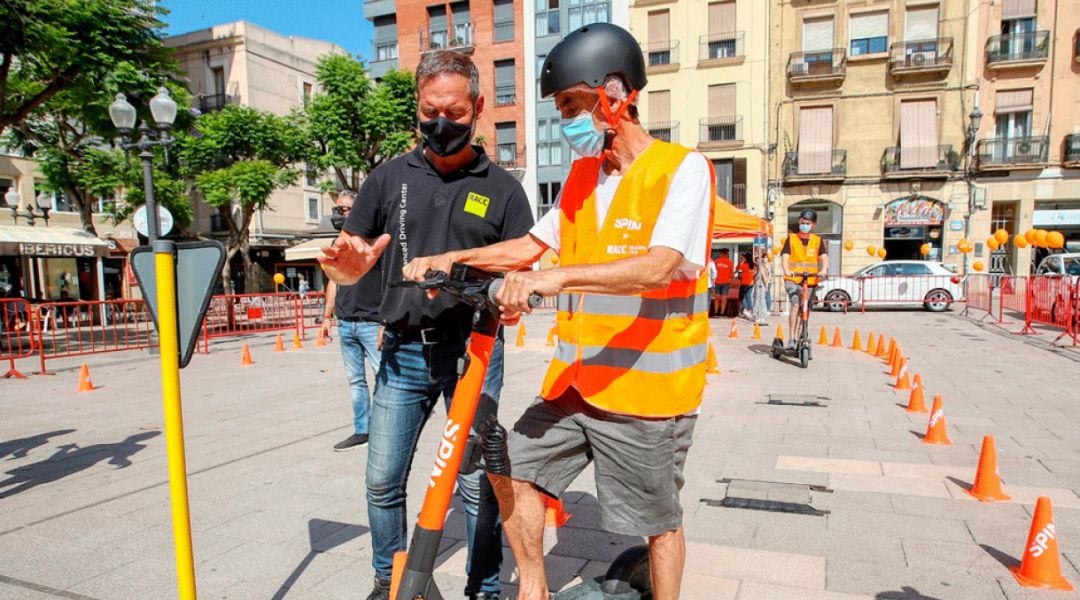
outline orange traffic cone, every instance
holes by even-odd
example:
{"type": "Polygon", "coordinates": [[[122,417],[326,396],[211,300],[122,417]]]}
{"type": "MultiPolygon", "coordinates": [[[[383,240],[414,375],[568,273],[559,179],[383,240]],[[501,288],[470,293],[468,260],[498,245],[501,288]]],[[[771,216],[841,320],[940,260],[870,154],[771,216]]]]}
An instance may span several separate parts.
{"type": "Polygon", "coordinates": [[[739,337],[735,319],[733,317],[730,324],[729,338],[737,338],[739,337]]]}
{"type": "Polygon", "coordinates": [[[93,391],[95,388],[91,380],[88,365],[83,363],[80,368],[78,385],[77,388],[77,392],[82,392],[93,391]]]}
{"type": "Polygon", "coordinates": [[[561,499],[554,499],[546,495],[542,495],[545,511],[543,542],[544,549],[546,553],[557,544],[558,538],[557,529],[563,526],[569,519],[571,515],[565,513],[561,499]]]}
{"type": "Polygon", "coordinates": [[[1010,500],[1010,496],[1004,494],[996,462],[996,452],[993,435],[984,436],[977,470],[973,484],[970,490],[964,490],[970,495],[983,502],[1010,500]]]}
{"type": "Polygon", "coordinates": [[[241,366],[249,366],[254,364],[254,361],[252,359],[249,346],[245,343],[242,348],[241,366]]]}
{"type": "Polygon", "coordinates": [[[886,358],[887,355],[884,337],[883,333],[880,337],[879,335],[878,343],[876,349],[875,356],[882,359],[886,358]]]}
{"type": "Polygon", "coordinates": [[[1021,586],[1068,591],[1073,591],[1074,587],[1061,573],[1059,553],[1050,497],[1039,497],[1037,502],[1021,564],[1017,567],[1010,567],[1010,570],[1021,586]]]}
{"type": "Polygon", "coordinates": [[[818,344],[824,346],[828,345],[829,342],[826,327],[822,324],[820,331],[819,337],[818,344]]]}
{"type": "Polygon", "coordinates": [[[923,381],[920,374],[915,374],[912,380],[912,387],[914,388],[919,387],[923,387],[923,381]]]}
{"type": "Polygon", "coordinates": [[[909,398],[909,402],[905,412],[912,413],[924,413],[928,412],[925,403],[924,390],[922,386],[917,386],[912,389],[909,398]]]}
{"type": "Polygon", "coordinates": [[[875,336],[873,332],[870,332],[868,335],[867,342],[865,350],[866,353],[872,356],[874,355],[875,345],[875,336]]]}
{"type": "Polygon", "coordinates": [[[548,330],[546,341],[546,346],[555,346],[555,335],[557,327],[555,326],[548,330]]]}
{"type": "Polygon", "coordinates": [[[301,349],[303,348],[300,337],[298,332],[294,332],[292,346],[295,349],[301,349]]]}
{"type": "Polygon", "coordinates": [[[837,326],[834,331],[834,334],[831,346],[834,347],[842,347],[843,345],[842,339],[841,337],[840,328],[837,326]]]}
{"type": "Polygon", "coordinates": [[[906,370],[902,370],[901,374],[896,383],[894,389],[900,391],[907,391],[912,389],[910,379],[906,370]]]}
{"type": "Polygon", "coordinates": [[[852,342],[850,349],[858,351],[862,351],[862,347],[860,335],[858,328],[856,328],[854,334],[852,342]]]}
{"type": "Polygon", "coordinates": [[[775,338],[783,340],[784,338],[784,334],[783,330],[782,325],[781,323],[778,323],[775,335],[775,338]]]}
{"type": "Polygon", "coordinates": [[[897,351],[894,357],[891,370],[889,374],[890,378],[898,378],[900,375],[904,360],[897,351]]]}
{"type": "Polygon", "coordinates": [[[761,340],[761,332],[760,325],[755,322],[753,330],[752,339],[755,340],[761,340]]]}
{"type": "Polygon", "coordinates": [[[924,444],[943,445],[951,445],[947,432],[944,412],[942,406],[942,397],[939,395],[935,395],[926,434],[923,441],[924,444]]]}
{"type": "Polygon", "coordinates": [[[518,328],[515,343],[515,347],[524,347],[525,345],[526,328],[524,322],[521,322],[518,328]]]}
{"type": "Polygon", "coordinates": [[[891,364],[894,358],[893,358],[896,352],[897,345],[894,338],[890,338],[885,359],[885,361],[891,364]]]}
{"type": "Polygon", "coordinates": [[[282,337],[278,333],[276,337],[275,350],[277,352],[284,352],[285,350],[282,337]]]}
{"type": "Polygon", "coordinates": [[[706,372],[709,374],[718,374],[720,371],[717,358],[712,341],[710,340],[707,347],[706,372]]]}

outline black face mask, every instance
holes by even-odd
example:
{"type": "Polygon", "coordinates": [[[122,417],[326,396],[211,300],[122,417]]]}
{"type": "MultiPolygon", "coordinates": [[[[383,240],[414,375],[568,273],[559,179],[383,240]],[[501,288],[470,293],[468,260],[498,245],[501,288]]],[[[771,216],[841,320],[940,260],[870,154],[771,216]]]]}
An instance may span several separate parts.
{"type": "Polygon", "coordinates": [[[337,214],[332,214],[330,217],[330,222],[334,229],[340,232],[342,230],[345,223],[346,219],[345,215],[337,214]]]}
{"type": "Polygon", "coordinates": [[[419,122],[419,128],[423,136],[425,145],[437,155],[443,157],[455,155],[467,146],[470,140],[473,128],[472,124],[461,124],[443,117],[419,122]]]}

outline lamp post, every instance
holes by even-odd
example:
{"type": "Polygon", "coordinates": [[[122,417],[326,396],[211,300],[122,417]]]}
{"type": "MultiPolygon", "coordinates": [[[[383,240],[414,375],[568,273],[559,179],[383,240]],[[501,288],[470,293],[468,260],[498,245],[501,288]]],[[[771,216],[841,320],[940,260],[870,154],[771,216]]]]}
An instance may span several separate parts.
{"type": "Polygon", "coordinates": [[[115,102],[109,107],[110,118],[121,134],[124,150],[136,149],[143,163],[144,189],[147,213],[147,234],[154,253],[154,286],[156,290],[156,322],[159,340],[163,402],[178,587],[180,600],[195,600],[196,592],[188,497],[186,460],[184,447],[180,379],[180,362],[176,274],[176,244],[170,240],[160,239],[159,213],[154,194],[153,179],[153,148],[161,145],[165,150],[174,140],[170,133],[178,107],[162,86],[148,104],[157,130],[143,122],[138,128],[138,140],[133,136],[137,112],[122,94],[117,94],[115,102]]]}
{"type": "Polygon", "coordinates": [[[29,226],[34,227],[36,219],[40,218],[44,220],[47,227],[49,219],[49,213],[51,209],[48,197],[43,193],[38,195],[35,200],[36,206],[32,205],[28,205],[25,212],[19,212],[19,206],[21,199],[20,195],[13,186],[4,195],[5,203],[10,207],[13,221],[17,224],[19,218],[26,219],[29,226]],[[40,211],[39,215],[36,211],[40,211]]]}
{"type": "MultiPolygon", "coordinates": [[[[965,134],[965,146],[967,150],[965,165],[965,179],[968,195],[968,206],[964,221],[964,237],[970,240],[971,230],[971,220],[977,208],[975,200],[975,187],[974,183],[975,175],[976,137],[978,133],[983,115],[979,107],[979,96],[976,90],[974,101],[974,106],[969,116],[969,122],[965,134]]],[[[969,258],[967,253],[964,253],[964,274],[967,275],[969,258]]]]}
{"type": "Polygon", "coordinates": [[[177,111],[177,106],[165,87],[160,87],[157,94],[149,101],[150,110],[157,129],[150,127],[145,120],[137,127],[138,139],[135,138],[136,109],[127,101],[124,94],[118,93],[114,102],[109,107],[110,118],[121,135],[121,147],[127,150],[138,150],[143,166],[145,202],[147,209],[147,227],[149,240],[152,245],[160,235],[159,224],[159,215],[155,199],[153,183],[153,147],[162,146],[167,154],[167,147],[175,141],[170,133],[177,111]]]}

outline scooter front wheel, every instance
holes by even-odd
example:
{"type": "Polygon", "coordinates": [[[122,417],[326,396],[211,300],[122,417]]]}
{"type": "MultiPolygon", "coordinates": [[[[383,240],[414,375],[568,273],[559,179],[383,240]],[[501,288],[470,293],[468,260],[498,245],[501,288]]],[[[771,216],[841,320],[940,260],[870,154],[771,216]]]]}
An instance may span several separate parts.
{"type": "Polygon", "coordinates": [[[651,581],[649,562],[649,547],[645,545],[637,545],[622,552],[609,567],[601,588],[605,594],[620,595],[626,594],[628,598],[634,593],[642,600],[652,600],[651,581]]]}
{"type": "Polygon", "coordinates": [[[784,351],[783,341],[780,337],[775,337],[772,343],[771,351],[773,359],[778,359],[782,356],[784,351]]]}

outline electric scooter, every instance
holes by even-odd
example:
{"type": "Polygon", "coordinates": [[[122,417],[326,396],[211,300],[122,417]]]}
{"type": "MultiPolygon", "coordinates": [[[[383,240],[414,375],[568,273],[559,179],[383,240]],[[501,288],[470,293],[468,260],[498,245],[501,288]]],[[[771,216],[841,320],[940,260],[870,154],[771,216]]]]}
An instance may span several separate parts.
{"type": "MultiPolygon", "coordinates": [[[[503,282],[502,275],[455,263],[449,273],[430,271],[423,282],[406,281],[390,284],[394,287],[416,287],[450,294],[474,308],[472,328],[466,355],[459,361],[459,379],[452,398],[445,427],[436,451],[435,463],[418,520],[407,550],[394,555],[390,596],[392,600],[443,600],[433,577],[434,564],[459,470],[463,459],[500,322],[500,312],[494,299],[503,282]]],[[[560,593],[557,598],[588,600],[615,599],[622,600],[651,599],[647,544],[625,550],[612,564],[598,590],[581,594],[585,584],[560,593]]],[[[497,464],[485,466],[490,471],[505,468],[505,440],[505,430],[492,418],[483,423],[483,454],[497,464]]],[[[543,298],[535,294],[530,297],[530,306],[538,306],[543,298]]]]}
{"type": "Polygon", "coordinates": [[[796,340],[795,346],[790,348],[785,346],[783,338],[777,337],[773,339],[771,352],[774,359],[779,359],[784,356],[797,358],[801,368],[807,368],[809,362],[812,358],[812,347],[809,335],[810,292],[807,280],[811,275],[805,272],[793,275],[801,279],[801,299],[798,316],[796,323],[796,331],[791,332],[796,340]]]}

